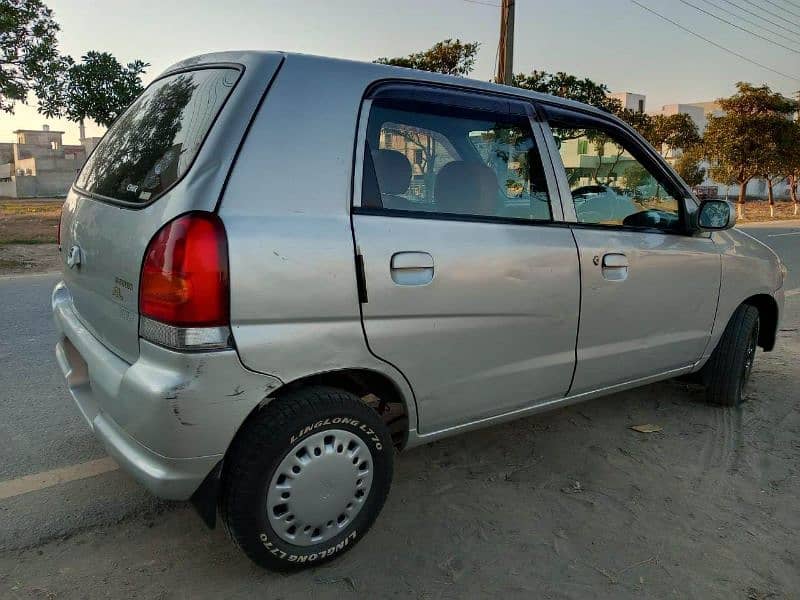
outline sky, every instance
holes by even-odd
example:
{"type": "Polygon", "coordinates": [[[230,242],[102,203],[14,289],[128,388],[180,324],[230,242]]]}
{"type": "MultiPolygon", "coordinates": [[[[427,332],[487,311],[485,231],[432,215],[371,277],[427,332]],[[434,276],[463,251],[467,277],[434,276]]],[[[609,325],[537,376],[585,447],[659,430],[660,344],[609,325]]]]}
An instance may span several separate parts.
{"type": "MultiPolygon", "coordinates": [[[[489,80],[494,74],[499,25],[499,0],[136,0],[106,0],[94,2],[75,0],[46,0],[61,27],[60,50],[77,58],[88,50],[109,51],[124,63],[138,58],[150,63],[145,84],[177,60],[205,52],[238,49],[263,49],[293,51],[367,61],[383,56],[400,56],[429,47],[449,37],[482,44],[472,78],[489,80]]],[[[789,96],[800,90],[800,0],[734,0],[732,2],[797,33],[780,37],[782,29],[741,11],[725,0],[643,0],[636,1],[742,55],[796,78],[784,77],[734,57],[656,17],[629,0],[516,0],[514,72],[564,71],[607,84],[611,90],[647,94],[647,111],[657,110],[663,104],[704,101],[732,94],[737,81],[764,83],[789,96]],[[797,51],[784,49],[700,13],[698,6],[797,51]],[[732,18],[710,4],[722,6],[770,29],[773,33],[732,18]],[[785,17],[780,20],[766,11],[785,17]]],[[[64,143],[78,143],[78,125],[64,120],[47,120],[36,112],[34,98],[29,106],[18,105],[14,115],[0,115],[0,141],[12,141],[14,129],[40,129],[46,122],[54,129],[66,131],[64,143]]],[[[90,123],[86,135],[100,135],[103,130],[90,123]]]]}

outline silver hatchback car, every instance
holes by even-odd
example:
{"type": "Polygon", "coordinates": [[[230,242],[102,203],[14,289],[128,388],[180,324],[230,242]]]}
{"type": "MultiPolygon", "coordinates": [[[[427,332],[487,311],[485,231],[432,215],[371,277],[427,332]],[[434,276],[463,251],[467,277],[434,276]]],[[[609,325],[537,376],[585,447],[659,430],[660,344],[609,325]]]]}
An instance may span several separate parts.
{"type": "Polygon", "coordinates": [[[176,64],[155,80],[111,128],[88,160],[65,202],[59,233],[65,276],[53,291],[52,305],[59,336],[55,353],[77,407],[113,458],[156,496],[193,501],[210,527],[220,513],[232,537],[256,563],[276,570],[321,563],[352,548],[373,524],[389,492],[395,450],[667,378],[689,376],[706,386],[711,403],[738,405],[758,347],[771,351],[783,304],[784,269],[773,251],[733,227],[731,206],[718,200],[698,203],[670,166],[625,123],[589,106],[504,86],[380,65],[282,53],[233,52],[200,56],[176,64]]]}

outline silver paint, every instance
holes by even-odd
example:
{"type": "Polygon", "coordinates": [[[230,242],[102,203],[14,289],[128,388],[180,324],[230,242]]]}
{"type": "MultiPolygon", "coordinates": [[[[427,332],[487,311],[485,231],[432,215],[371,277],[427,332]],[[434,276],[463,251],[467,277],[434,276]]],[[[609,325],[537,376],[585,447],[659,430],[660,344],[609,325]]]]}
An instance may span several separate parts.
{"type": "MultiPolygon", "coordinates": [[[[292,54],[238,52],[207,55],[178,63],[171,70],[215,63],[243,64],[244,74],[185,179],[158,201],[138,211],[103,203],[71,191],[65,203],[61,234],[64,250],[81,245],[81,267],[65,270],[65,283],[54,290],[53,309],[60,336],[56,355],[79,408],[114,457],[154,492],[169,498],[187,498],[224,454],[239,427],[254,408],[271,399],[278,387],[308,376],[353,368],[378,372],[394,384],[410,416],[408,446],[697,370],[709,358],[736,306],[753,295],[769,295],[783,309],[779,259],[770,250],[738,229],[687,236],[579,228],[559,156],[546,122],[533,124],[553,202],[554,225],[479,223],[350,214],[359,201],[363,136],[370,103],[361,101],[369,86],[380,80],[421,81],[550,101],[602,115],[597,109],[515,88],[407,69],[292,54]],[[217,210],[226,228],[230,260],[231,328],[235,349],[200,353],[177,352],[139,340],[138,294],[139,268],[147,243],[165,222],[190,210],[217,210]],[[359,305],[354,255],[363,255],[369,302],[359,305]],[[133,283],[133,289],[113,290],[116,277],[133,283]]],[[[686,187],[685,209],[696,213],[697,204],[686,187]]]]}

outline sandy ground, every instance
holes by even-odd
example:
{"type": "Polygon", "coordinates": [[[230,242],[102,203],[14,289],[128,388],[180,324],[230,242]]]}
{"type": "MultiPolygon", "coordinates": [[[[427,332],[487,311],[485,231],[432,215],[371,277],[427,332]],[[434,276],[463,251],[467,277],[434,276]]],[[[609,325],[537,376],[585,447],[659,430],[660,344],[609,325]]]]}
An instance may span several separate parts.
{"type": "Polygon", "coordinates": [[[0,275],[9,275],[53,271],[61,270],[62,265],[56,244],[50,243],[46,244],[0,244],[0,275]]]}
{"type": "Polygon", "coordinates": [[[800,595],[800,400],[796,389],[800,374],[800,295],[787,299],[787,315],[776,352],[759,355],[745,406],[738,410],[706,406],[699,390],[681,382],[665,382],[443,441],[398,456],[393,491],[375,527],[353,551],[326,566],[290,575],[275,575],[252,566],[227,540],[222,530],[207,531],[189,506],[167,504],[149,513],[36,546],[0,554],[0,597],[5,598],[421,598],[740,598],[745,599],[796,598],[800,595]],[[638,423],[662,426],[661,432],[645,434],[629,429],[638,423]]]}
{"type": "Polygon", "coordinates": [[[55,243],[63,199],[38,199],[26,200],[0,199],[0,275],[19,274],[57,270],[61,267],[55,243]]]}

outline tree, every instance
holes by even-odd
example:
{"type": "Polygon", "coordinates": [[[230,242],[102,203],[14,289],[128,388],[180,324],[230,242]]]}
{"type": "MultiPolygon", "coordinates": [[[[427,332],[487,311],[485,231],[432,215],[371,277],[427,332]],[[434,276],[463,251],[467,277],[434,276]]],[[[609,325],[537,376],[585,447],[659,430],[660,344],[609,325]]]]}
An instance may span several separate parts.
{"type": "Polygon", "coordinates": [[[702,148],[699,143],[684,150],[676,160],[675,165],[675,169],[682,179],[691,187],[699,185],[705,180],[706,174],[706,170],[700,165],[702,158],[702,148]]]}
{"type": "Polygon", "coordinates": [[[65,70],[66,65],[58,52],[56,35],[60,28],[53,18],[52,11],[40,0],[0,0],[0,111],[12,112],[16,102],[25,102],[29,92],[44,93],[65,70]]]}
{"type": "Polygon", "coordinates": [[[798,141],[793,138],[793,123],[787,119],[778,117],[770,118],[771,124],[770,130],[771,136],[769,148],[761,166],[762,170],[761,175],[767,183],[768,199],[770,210],[770,216],[774,216],[774,185],[786,179],[790,166],[791,155],[794,151],[794,144],[798,141]]]}
{"type": "Polygon", "coordinates": [[[90,118],[100,125],[108,127],[143,91],[141,76],[149,64],[139,60],[123,65],[111,53],[91,51],[82,57],[82,63],[76,63],[68,57],[70,65],[64,78],[54,83],[40,101],[40,112],[48,116],[63,116],[82,125],[85,119],[90,118]]]}
{"type": "Polygon", "coordinates": [[[605,84],[597,83],[588,78],[579,78],[561,71],[554,74],[543,71],[534,70],[528,75],[522,73],[514,75],[512,85],[532,91],[549,94],[589,104],[613,113],[619,113],[623,110],[620,102],[608,96],[609,90],[605,84]]]}
{"type": "Polygon", "coordinates": [[[718,101],[725,114],[719,117],[711,116],[705,131],[704,140],[711,166],[710,173],[714,179],[723,180],[732,178],[740,187],[738,200],[740,209],[745,202],[747,185],[753,178],[760,176],[771,169],[771,165],[775,158],[775,144],[774,137],[796,108],[796,103],[773,91],[766,85],[756,87],[744,82],[738,82],[736,95],[718,101]]]}
{"type": "Polygon", "coordinates": [[[796,121],[791,123],[789,133],[789,150],[786,157],[786,177],[790,195],[794,208],[794,214],[798,215],[798,187],[800,184],[800,122],[796,121]]]}
{"type": "Polygon", "coordinates": [[[657,115],[650,117],[646,127],[640,130],[657,151],[665,157],[669,157],[674,150],[690,148],[700,142],[700,138],[697,127],[689,115],[681,113],[670,115],[657,115]]]}
{"type": "Polygon", "coordinates": [[[427,50],[411,54],[405,57],[388,58],[384,57],[376,59],[374,62],[378,63],[452,75],[466,76],[473,70],[476,56],[480,45],[479,42],[462,42],[458,39],[447,39],[437,43],[427,50]]]}

